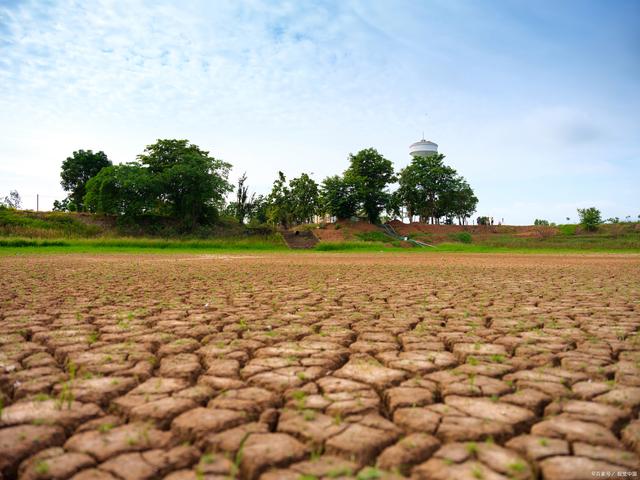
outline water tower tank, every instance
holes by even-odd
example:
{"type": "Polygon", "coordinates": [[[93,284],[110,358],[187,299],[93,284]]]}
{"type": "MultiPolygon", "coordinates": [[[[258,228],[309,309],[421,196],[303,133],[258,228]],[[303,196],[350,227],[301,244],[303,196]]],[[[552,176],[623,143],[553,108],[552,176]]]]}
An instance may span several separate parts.
{"type": "Polygon", "coordinates": [[[433,142],[429,141],[423,139],[415,143],[410,146],[410,155],[414,157],[418,156],[422,156],[424,157],[437,154],[437,144],[433,142]]]}

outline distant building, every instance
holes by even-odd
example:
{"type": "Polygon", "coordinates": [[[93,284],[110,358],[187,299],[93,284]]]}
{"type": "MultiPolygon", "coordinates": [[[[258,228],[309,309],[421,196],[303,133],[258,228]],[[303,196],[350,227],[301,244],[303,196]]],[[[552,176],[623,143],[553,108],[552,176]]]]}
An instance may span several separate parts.
{"type": "Polygon", "coordinates": [[[413,143],[410,147],[410,155],[413,157],[422,156],[420,157],[425,157],[437,154],[438,152],[438,147],[436,143],[429,141],[423,139],[417,142],[413,143]]]}

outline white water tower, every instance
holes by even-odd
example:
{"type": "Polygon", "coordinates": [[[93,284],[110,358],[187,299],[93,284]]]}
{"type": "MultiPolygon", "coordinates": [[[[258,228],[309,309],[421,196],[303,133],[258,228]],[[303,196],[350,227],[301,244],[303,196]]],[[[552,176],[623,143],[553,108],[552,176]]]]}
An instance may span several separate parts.
{"type": "Polygon", "coordinates": [[[422,157],[427,157],[438,153],[437,148],[437,144],[433,142],[425,140],[424,137],[420,141],[413,143],[410,147],[410,155],[413,157],[421,156],[422,157]]]}

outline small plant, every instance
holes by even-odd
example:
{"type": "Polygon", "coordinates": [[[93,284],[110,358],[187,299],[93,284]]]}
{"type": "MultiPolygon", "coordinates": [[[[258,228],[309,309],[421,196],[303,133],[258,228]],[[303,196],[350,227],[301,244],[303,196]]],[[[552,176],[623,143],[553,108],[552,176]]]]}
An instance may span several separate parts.
{"type": "Polygon", "coordinates": [[[383,478],[384,472],[374,467],[366,467],[359,472],[356,478],[358,480],[373,480],[383,478]]]}
{"type": "Polygon", "coordinates": [[[468,442],[465,447],[468,453],[473,455],[477,453],[478,449],[478,447],[476,443],[474,442],[468,442]]]}
{"type": "Polygon", "coordinates": [[[237,476],[240,470],[240,465],[241,465],[244,453],[244,445],[250,434],[248,431],[242,438],[237,452],[234,459],[232,468],[230,473],[233,478],[237,476]]]}
{"type": "Polygon", "coordinates": [[[517,461],[508,465],[509,470],[514,471],[512,472],[520,473],[525,472],[527,468],[526,464],[521,461],[517,461]]]}
{"type": "Polygon", "coordinates": [[[39,461],[38,461],[35,467],[35,472],[39,475],[46,475],[49,471],[49,466],[47,462],[43,460],[39,461]]]}
{"type": "Polygon", "coordinates": [[[95,332],[90,333],[87,340],[88,340],[89,345],[91,345],[95,343],[99,340],[100,336],[100,333],[97,331],[93,331],[95,332]]]}
{"type": "Polygon", "coordinates": [[[98,428],[98,431],[103,434],[107,433],[113,429],[114,427],[114,425],[112,423],[108,422],[106,423],[100,424],[98,428]]]}
{"type": "Polygon", "coordinates": [[[341,425],[343,421],[343,420],[340,413],[336,413],[333,418],[333,423],[336,425],[341,425]]]}
{"type": "Polygon", "coordinates": [[[293,392],[292,397],[294,399],[296,406],[297,409],[302,410],[305,408],[306,404],[306,398],[307,394],[303,391],[299,390],[297,390],[293,392]]]}
{"type": "Polygon", "coordinates": [[[482,471],[478,466],[472,468],[471,472],[474,478],[481,480],[484,478],[484,475],[482,471]]]}
{"type": "Polygon", "coordinates": [[[490,356],[490,360],[495,363],[504,363],[505,359],[504,355],[494,354],[490,356]]]}

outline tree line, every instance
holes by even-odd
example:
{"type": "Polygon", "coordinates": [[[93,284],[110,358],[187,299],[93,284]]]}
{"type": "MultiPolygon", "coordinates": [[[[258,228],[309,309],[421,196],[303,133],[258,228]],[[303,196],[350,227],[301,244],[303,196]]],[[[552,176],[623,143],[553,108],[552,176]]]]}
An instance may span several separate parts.
{"type": "Polygon", "coordinates": [[[279,172],[268,195],[249,194],[246,172],[233,187],[228,180],[231,164],[215,158],[187,140],[164,139],[146,147],[134,162],[114,165],[103,151],[77,150],[62,163],[61,185],[68,194],[64,200],[54,202],[54,210],[83,211],[116,215],[131,218],[147,215],[161,215],[178,219],[187,227],[215,222],[222,215],[233,216],[239,223],[266,224],[286,227],[311,222],[318,216],[327,215],[339,220],[360,216],[373,223],[380,222],[383,214],[390,218],[406,218],[433,223],[465,223],[475,210],[478,200],[468,182],[444,162],[442,154],[413,158],[408,166],[396,173],[391,162],[371,147],[350,155],[348,168],[340,175],[329,176],[319,184],[306,173],[288,180],[283,172],[279,172]],[[396,183],[398,187],[392,192],[389,188],[396,183]],[[232,192],[232,200],[227,203],[226,198],[232,192]]]}

